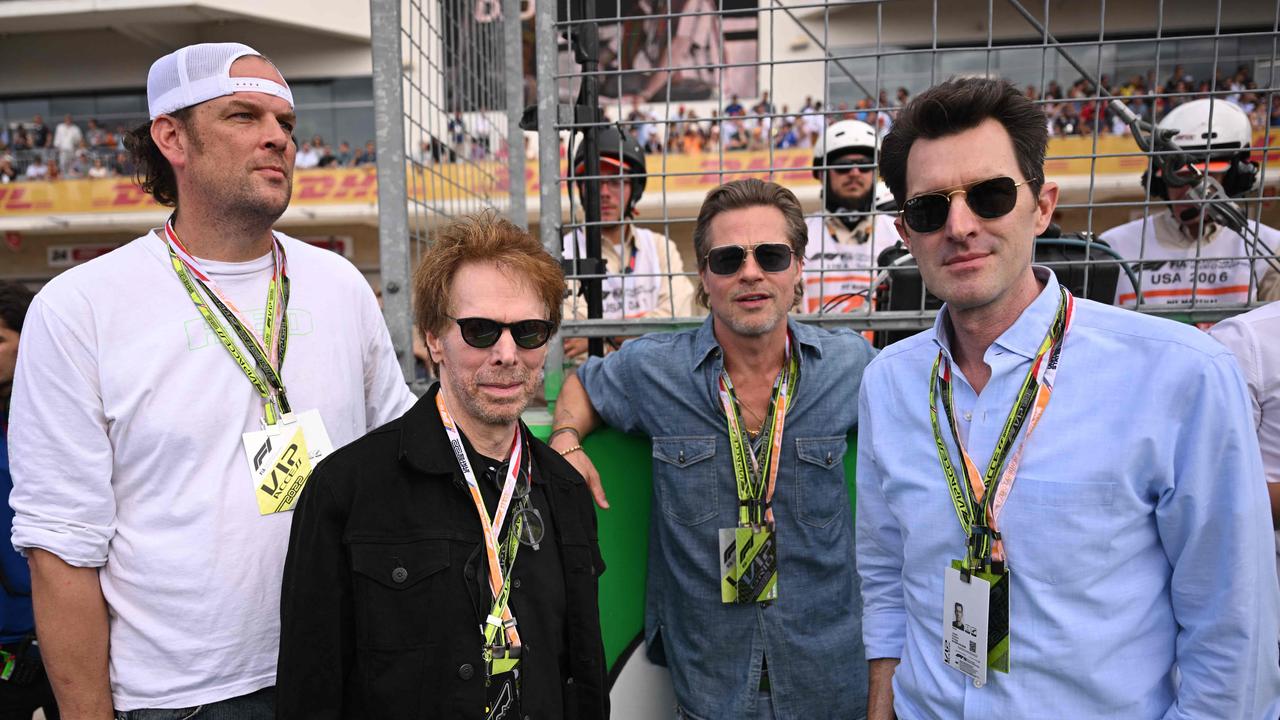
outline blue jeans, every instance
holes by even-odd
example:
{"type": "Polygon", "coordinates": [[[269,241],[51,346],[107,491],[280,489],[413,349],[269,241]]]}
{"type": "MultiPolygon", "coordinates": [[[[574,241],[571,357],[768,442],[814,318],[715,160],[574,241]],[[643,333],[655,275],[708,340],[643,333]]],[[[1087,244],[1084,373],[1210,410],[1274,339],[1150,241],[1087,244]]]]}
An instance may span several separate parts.
{"type": "Polygon", "coordinates": [[[115,720],[275,720],[275,687],[271,686],[249,694],[213,703],[193,707],[172,709],[140,709],[115,713],[115,720]]]}

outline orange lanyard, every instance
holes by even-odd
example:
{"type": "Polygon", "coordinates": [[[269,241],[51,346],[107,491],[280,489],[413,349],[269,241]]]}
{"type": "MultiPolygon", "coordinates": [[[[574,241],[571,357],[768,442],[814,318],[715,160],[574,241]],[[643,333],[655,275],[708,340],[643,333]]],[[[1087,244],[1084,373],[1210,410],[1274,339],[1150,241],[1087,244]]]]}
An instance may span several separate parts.
{"type": "Polygon", "coordinates": [[[436,402],[441,420],[469,490],[481,523],[488,562],[490,587],[495,600],[485,625],[486,640],[491,643],[498,628],[505,628],[508,641],[512,647],[520,647],[520,641],[509,605],[511,570],[514,565],[515,551],[518,547],[517,531],[508,530],[508,541],[512,547],[504,554],[508,556],[508,565],[505,573],[500,561],[499,552],[500,542],[498,538],[513,496],[524,453],[519,426],[513,439],[507,473],[493,518],[488,515],[474,471],[466,454],[459,431],[446,406],[442,394],[437,392],[436,402]]]}
{"type": "Polygon", "coordinates": [[[994,561],[1004,563],[1005,553],[998,529],[998,520],[1015,480],[1023,451],[1050,400],[1063,346],[1074,312],[1074,299],[1066,289],[1060,287],[1062,297],[1054,320],[1045,336],[997,441],[985,475],[981,474],[961,441],[952,403],[951,364],[941,349],[933,367],[930,384],[930,418],[940,463],[960,522],[968,537],[965,566],[971,570],[994,561]],[[967,482],[961,484],[939,428],[935,389],[941,388],[941,403],[947,416],[954,441],[962,457],[961,472],[967,482]],[[1014,441],[1025,424],[1026,432],[1010,458],[1014,441]]]}

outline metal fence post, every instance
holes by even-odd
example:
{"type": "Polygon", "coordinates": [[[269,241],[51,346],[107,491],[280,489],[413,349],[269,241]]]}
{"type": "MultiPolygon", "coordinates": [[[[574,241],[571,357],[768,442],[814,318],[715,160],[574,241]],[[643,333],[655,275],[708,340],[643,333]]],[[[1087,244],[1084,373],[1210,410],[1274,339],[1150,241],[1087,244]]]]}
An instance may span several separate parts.
{"type": "Polygon", "coordinates": [[[524,132],[519,125],[524,106],[524,73],[523,66],[521,8],[523,0],[503,0],[503,29],[505,64],[506,104],[508,128],[508,156],[510,205],[509,216],[511,221],[522,228],[529,226],[526,198],[524,132]]]}
{"type": "Polygon", "coordinates": [[[408,217],[407,209],[403,86],[401,52],[401,0],[370,0],[373,85],[377,158],[380,266],[384,315],[395,351],[406,380],[413,380],[415,359],[412,352],[412,327],[408,217]]]}
{"type": "MultiPolygon", "coordinates": [[[[560,236],[561,207],[560,192],[559,134],[557,130],[558,94],[556,74],[558,62],[555,21],[556,3],[543,1],[536,3],[535,21],[538,139],[539,181],[539,219],[540,237],[544,247],[556,258],[562,257],[562,242],[560,236]]],[[[561,340],[558,335],[550,344],[544,365],[545,391],[549,405],[553,404],[562,384],[564,356],[561,340]]]]}

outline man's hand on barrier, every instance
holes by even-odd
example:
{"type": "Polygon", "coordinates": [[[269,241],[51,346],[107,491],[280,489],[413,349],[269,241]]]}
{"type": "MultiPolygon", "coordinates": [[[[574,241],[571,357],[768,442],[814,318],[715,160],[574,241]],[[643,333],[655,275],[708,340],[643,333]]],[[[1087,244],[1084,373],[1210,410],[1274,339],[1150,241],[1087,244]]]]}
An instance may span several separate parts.
{"type": "Polygon", "coordinates": [[[597,469],[581,447],[582,440],[600,424],[601,420],[591,403],[585,389],[575,373],[566,377],[556,400],[552,432],[549,442],[550,446],[566,458],[585,479],[597,505],[603,509],[609,508],[597,469]]]}
{"type": "Polygon", "coordinates": [[[599,474],[593,463],[581,446],[579,437],[574,432],[566,432],[555,436],[551,439],[550,446],[559,453],[583,476],[596,503],[600,507],[605,509],[609,507],[605,493],[602,486],[599,474]]]}
{"type": "Polygon", "coordinates": [[[588,351],[588,339],[584,337],[572,337],[564,339],[564,353],[566,358],[574,358],[585,357],[588,351]]]}

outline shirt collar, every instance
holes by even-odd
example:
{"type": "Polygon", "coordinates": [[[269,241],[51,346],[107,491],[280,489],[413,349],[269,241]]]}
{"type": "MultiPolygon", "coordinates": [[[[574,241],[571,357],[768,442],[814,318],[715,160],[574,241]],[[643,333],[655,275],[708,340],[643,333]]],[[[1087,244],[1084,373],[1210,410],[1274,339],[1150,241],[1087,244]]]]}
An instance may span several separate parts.
{"type": "MultiPolygon", "coordinates": [[[[1044,282],[1045,286],[1034,301],[1021,313],[1017,320],[996,339],[995,343],[1017,354],[1034,359],[1047,331],[1055,316],[1060,298],[1059,284],[1053,272],[1045,266],[1033,265],[1032,270],[1037,281],[1044,282]]],[[[945,304],[935,319],[933,328],[934,342],[951,359],[950,334],[947,308],[945,304]]]]}
{"type": "MultiPolygon", "coordinates": [[[[697,331],[694,341],[693,369],[696,369],[704,363],[714,354],[718,356],[722,351],[714,334],[712,316],[709,314],[697,331]]],[[[798,322],[788,315],[787,320],[789,331],[796,344],[802,350],[801,359],[807,353],[817,358],[822,357],[822,348],[818,330],[814,327],[798,322]]]]}

